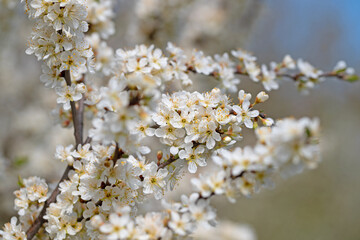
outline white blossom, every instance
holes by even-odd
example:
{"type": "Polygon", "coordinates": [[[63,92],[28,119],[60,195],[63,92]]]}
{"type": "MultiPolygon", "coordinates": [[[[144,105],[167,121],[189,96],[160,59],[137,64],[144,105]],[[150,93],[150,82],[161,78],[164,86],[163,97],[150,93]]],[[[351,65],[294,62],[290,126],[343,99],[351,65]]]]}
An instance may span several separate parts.
{"type": "Polygon", "coordinates": [[[143,175],[144,177],[144,186],[143,184],[144,189],[143,190],[145,194],[149,194],[154,193],[155,198],[160,200],[163,196],[164,187],[166,186],[166,183],[164,179],[168,174],[168,171],[165,169],[158,169],[157,165],[153,162],[148,165],[147,165],[143,175]]]}

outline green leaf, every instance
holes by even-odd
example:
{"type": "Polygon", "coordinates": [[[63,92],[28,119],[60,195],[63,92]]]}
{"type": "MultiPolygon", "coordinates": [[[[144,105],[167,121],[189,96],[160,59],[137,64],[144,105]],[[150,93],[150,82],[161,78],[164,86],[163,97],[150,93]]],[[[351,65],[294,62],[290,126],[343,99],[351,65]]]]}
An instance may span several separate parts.
{"type": "Polygon", "coordinates": [[[18,177],[18,184],[21,188],[25,187],[25,185],[21,176],[19,174],[18,177]]]}
{"type": "Polygon", "coordinates": [[[345,72],[347,69],[348,68],[344,68],[337,70],[335,73],[337,74],[345,72]]]}
{"type": "Polygon", "coordinates": [[[345,76],[345,80],[349,81],[350,82],[354,82],[359,80],[359,76],[355,75],[347,75],[349,76],[345,76]]]}
{"type": "Polygon", "coordinates": [[[20,156],[15,158],[13,163],[15,167],[21,167],[27,163],[28,163],[28,157],[26,156],[20,156]]]}
{"type": "Polygon", "coordinates": [[[307,126],[305,129],[307,137],[310,138],[312,135],[310,130],[307,126]]]}

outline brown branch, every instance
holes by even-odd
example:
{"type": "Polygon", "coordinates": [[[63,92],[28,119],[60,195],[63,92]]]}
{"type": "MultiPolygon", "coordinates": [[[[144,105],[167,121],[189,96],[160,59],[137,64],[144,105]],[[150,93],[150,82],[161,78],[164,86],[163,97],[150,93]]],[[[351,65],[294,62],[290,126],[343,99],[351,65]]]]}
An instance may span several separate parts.
{"type": "MultiPolygon", "coordinates": [[[[244,171],[240,172],[241,173],[235,176],[231,174],[230,177],[231,180],[236,180],[234,179],[240,178],[246,173],[252,172],[250,173],[256,173],[255,171],[251,171],[243,170],[244,171]]],[[[210,195],[205,197],[200,194],[202,193],[199,193],[199,198],[195,201],[200,201],[198,200],[203,199],[205,200],[210,198],[215,195],[215,192],[211,192],[210,195]]],[[[224,181],[226,181],[226,178],[224,178],[224,181]]]]}
{"type": "MultiPolygon", "coordinates": [[[[47,208],[49,207],[51,203],[55,203],[56,199],[60,192],[59,187],[60,183],[68,179],[68,174],[72,167],[73,166],[67,166],[61,178],[56,187],[50,196],[46,201],[40,213],[33,223],[30,228],[26,231],[27,239],[30,240],[34,237],[41,227],[46,220],[43,218],[46,213],[47,208]]],[[[79,106],[77,110],[76,105],[73,101],[70,102],[73,119],[74,131],[75,140],[76,146],[83,143],[83,123],[84,101],[84,96],[79,102],[79,106]]],[[[67,85],[71,87],[71,75],[69,70],[65,70],[62,74],[64,77],[67,85]]],[[[91,138],[89,138],[85,141],[91,141],[91,138]]]]}
{"type": "Polygon", "coordinates": [[[114,166],[116,165],[117,160],[123,157],[124,153],[122,150],[122,149],[119,148],[118,142],[116,142],[115,151],[114,150],[113,160],[112,158],[114,166]]]}
{"type": "MultiPolygon", "coordinates": [[[[303,76],[305,76],[301,73],[296,74],[292,74],[294,75],[283,73],[284,74],[278,73],[277,72],[276,77],[280,78],[281,77],[285,77],[291,79],[295,81],[297,81],[303,76]]],[[[341,80],[345,80],[344,79],[343,75],[332,72],[328,72],[330,73],[324,73],[319,75],[318,78],[327,77],[333,77],[337,78],[341,80]]]]}
{"type": "MultiPolygon", "coordinates": [[[[76,108],[76,105],[74,101],[70,102],[73,119],[74,131],[76,146],[77,147],[78,145],[83,143],[83,120],[84,100],[84,96],[83,98],[79,100],[79,109],[76,108]]],[[[71,74],[69,70],[65,70],[63,74],[67,85],[71,86],[72,83],[71,78],[71,74]]]]}
{"type": "MultiPolygon", "coordinates": [[[[282,77],[288,78],[296,82],[297,81],[303,76],[305,76],[301,73],[293,74],[283,73],[279,73],[275,72],[277,78],[284,78],[282,77]]],[[[324,73],[319,75],[318,78],[327,77],[332,77],[336,78],[340,80],[345,80],[343,74],[339,73],[331,72],[327,72],[329,73],[324,73]]],[[[233,73],[235,74],[244,76],[249,77],[249,74],[246,72],[242,71],[242,67],[241,66],[237,66],[236,71],[233,73]]],[[[219,80],[219,73],[216,71],[214,71],[207,75],[206,74],[202,74],[202,75],[214,77],[217,80],[219,80]]],[[[189,65],[188,64],[187,71],[194,73],[198,73],[194,67],[189,65]]]]}
{"type": "Polygon", "coordinates": [[[71,166],[67,166],[62,177],[61,178],[55,189],[50,196],[46,201],[39,215],[31,226],[27,231],[26,233],[27,237],[28,240],[30,240],[34,237],[45,221],[45,220],[43,217],[46,213],[47,208],[49,207],[51,203],[56,202],[56,198],[60,192],[59,188],[59,184],[63,181],[68,179],[68,175],[69,171],[73,168],[71,166]]]}
{"type": "Polygon", "coordinates": [[[91,143],[92,139],[92,138],[88,136],[83,144],[85,145],[86,144],[91,143]]]}
{"type": "MultiPolygon", "coordinates": [[[[179,155],[175,155],[175,156],[171,154],[170,155],[169,159],[168,159],[165,161],[159,164],[158,162],[158,167],[157,171],[158,171],[162,168],[164,168],[179,159],[179,155]]],[[[193,144],[192,148],[195,148],[199,146],[200,144],[199,142],[195,141],[192,142],[193,144]]]]}
{"type": "Polygon", "coordinates": [[[161,170],[159,169],[164,168],[174,162],[179,159],[178,155],[174,156],[175,155],[170,155],[169,159],[162,163],[158,165],[158,170],[161,170]]]}

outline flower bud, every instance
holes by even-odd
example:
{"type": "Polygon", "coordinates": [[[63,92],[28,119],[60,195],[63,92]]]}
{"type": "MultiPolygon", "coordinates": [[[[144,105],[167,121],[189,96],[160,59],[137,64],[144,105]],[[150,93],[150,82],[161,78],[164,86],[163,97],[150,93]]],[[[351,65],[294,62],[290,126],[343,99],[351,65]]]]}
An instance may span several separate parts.
{"type": "Polygon", "coordinates": [[[271,126],[274,124],[274,120],[271,118],[267,118],[265,119],[261,119],[263,124],[266,126],[270,127],[271,126]]]}
{"type": "Polygon", "coordinates": [[[158,151],[157,154],[157,160],[160,161],[161,160],[163,156],[163,152],[162,151],[158,151]]]}
{"type": "Polygon", "coordinates": [[[286,55],[283,60],[283,64],[286,68],[291,69],[295,69],[296,67],[295,61],[294,61],[290,55],[286,55]]]}
{"type": "Polygon", "coordinates": [[[232,141],[231,137],[227,136],[226,135],[223,139],[223,142],[226,144],[230,143],[232,141]]]}
{"type": "Polygon", "coordinates": [[[269,95],[267,94],[263,91],[262,91],[258,93],[256,99],[256,103],[261,103],[266,101],[267,99],[268,101],[269,95]]]}
{"type": "Polygon", "coordinates": [[[75,90],[80,93],[85,93],[86,91],[86,86],[82,83],[78,84],[77,83],[75,90]]]}

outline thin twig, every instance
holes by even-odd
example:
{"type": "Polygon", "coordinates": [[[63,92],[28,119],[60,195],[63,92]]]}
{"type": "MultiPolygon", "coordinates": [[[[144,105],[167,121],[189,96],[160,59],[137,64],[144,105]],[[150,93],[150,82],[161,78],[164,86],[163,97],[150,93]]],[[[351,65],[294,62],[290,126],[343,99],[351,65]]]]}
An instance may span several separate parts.
{"type": "MultiPolygon", "coordinates": [[[[241,174],[235,175],[237,176],[231,175],[230,178],[232,180],[236,180],[234,179],[240,178],[245,174],[249,172],[253,173],[257,173],[255,171],[251,171],[243,170],[243,171],[239,173],[241,174]]],[[[212,191],[209,196],[204,197],[200,192],[199,197],[196,201],[200,201],[198,200],[203,199],[205,200],[209,199],[213,196],[216,195],[214,191],[212,191]]],[[[226,178],[224,178],[224,181],[226,181],[226,178]]]]}
{"type": "MultiPolygon", "coordinates": [[[[304,76],[302,73],[294,74],[280,73],[276,72],[276,77],[279,78],[288,78],[296,82],[297,81],[299,81],[300,77],[304,76]]],[[[319,75],[318,77],[320,78],[325,77],[332,77],[336,78],[340,80],[345,80],[343,75],[341,74],[336,73],[332,72],[327,72],[329,73],[324,73],[319,75]]],[[[246,72],[242,71],[242,69],[239,65],[234,73],[234,74],[249,77],[249,74],[246,72]]],[[[216,71],[214,71],[208,74],[209,75],[203,74],[204,75],[213,77],[217,80],[219,80],[219,73],[216,71]]],[[[194,67],[192,66],[188,66],[187,71],[194,73],[198,73],[194,67]]]]}
{"type": "Polygon", "coordinates": [[[92,140],[92,138],[88,136],[83,144],[85,145],[86,144],[90,143],[92,140]]]}
{"type": "MultiPolygon", "coordinates": [[[[69,179],[68,174],[72,167],[73,166],[67,166],[61,178],[56,187],[50,196],[46,201],[40,213],[33,223],[30,228],[26,231],[27,239],[30,240],[35,236],[45,221],[44,216],[48,207],[51,205],[49,204],[56,202],[56,198],[60,193],[59,187],[60,183],[69,179]]],[[[79,102],[79,107],[80,108],[76,109],[76,105],[74,101],[70,101],[72,114],[74,129],[74,133],[76,146],[83,143],[83,122],[84,100],[84,96],[79,102]]],[[[62,74],[64,77],[67,85],[71,87],[71,75],[69,70],[65,70],[62,74]]],[[[92,140],[89,138],[85,141],[89,142],[92,140]]]]}
{"type": "Polygon", "coordinates": [[[30,240],[34,237],[45,221],[46,220],[42,217],[46,214],[47,207],[48,208],[51,203],[56,202],[56,198],[60,192],[59,188],[59,184],[63,181],[68,179],[68,175],[69,171],[73,168],[71,166],[67,166],[63,175],[60,180],[55,189],[50,196],[46,201],[39,215],[31,226],[27,231],[26,233],[27,235],[27,239],[30,240]]]}
{"type": "Polygon", "coordinates": [[[158,166],[158,170],[161,170],[159,169],[164,168],[174,162],[178,159],[180,158],[178,156],[170,155],[169,159],[168,160],[164,162],[159,165],[158,166]]]}
{"type": "MultiPolygon", "coordinates": [[[[76,108],[76,105],[74,101],[70,102],[73,119],[74,131],[75,140],[76,144],[76,147],[83,142],[83,136],[82,138],[83,132],[83,118],[84,100],[84,96],[79,102],[79,109],[76,108]]],[[[65,70],[64,72],[64,76],[67,86],[71,86],[72,83],[71,78],[71,74],[69,70],[65,70]]]]}
{"type": "Polygon", "coordinates": [[[118,142],[116,142],[115,150],[114,153],[113,158],[113,162],[114,166],[115,166],[118,159],[122,158],[122,157],[124,153],[122,150],[122,149],[119,148],[118,142]]]}

